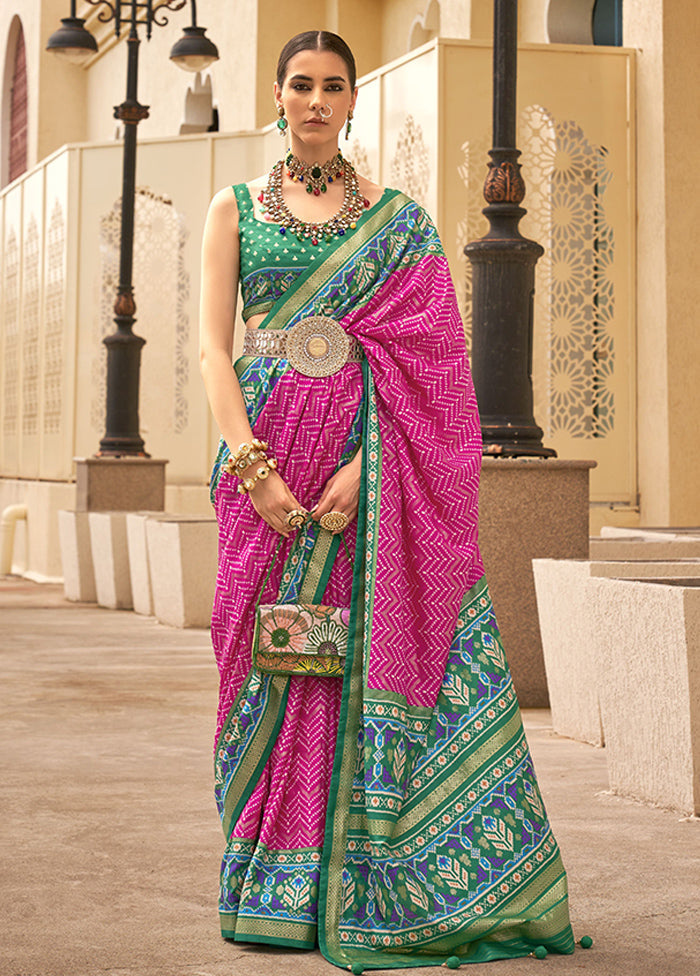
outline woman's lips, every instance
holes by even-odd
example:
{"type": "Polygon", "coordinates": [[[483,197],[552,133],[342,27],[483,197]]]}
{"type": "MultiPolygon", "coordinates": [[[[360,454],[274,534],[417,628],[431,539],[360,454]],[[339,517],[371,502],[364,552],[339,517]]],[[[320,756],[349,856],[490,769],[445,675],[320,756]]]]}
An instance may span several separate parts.
{"type": "Polygon", "coordinates": [[[312,119],[314,118],[307,120],[308,121],[304,124],[311,125],[325,125],[326,123],[321,119],[312,119]]]}

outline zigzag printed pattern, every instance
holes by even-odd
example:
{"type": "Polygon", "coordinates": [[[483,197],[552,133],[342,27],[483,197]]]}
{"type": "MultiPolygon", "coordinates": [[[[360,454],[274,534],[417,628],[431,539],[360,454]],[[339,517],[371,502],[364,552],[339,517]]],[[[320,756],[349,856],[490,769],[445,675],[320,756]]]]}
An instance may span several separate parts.
{"type": "Polygon", "coordinates": [[[367,519],[377,525],[376,557],[367,582],[373,585],[372,634],[369,648],[368,687],[404,694],[409,705],[432,707],[436,701],[462,595],[484,572],[477,544],[478,483],[481,460],[481,439],[476,400],[467,364],[462,327],[445,258],[429,256],[416,267],[401,268],[393,274],[379,296],[348,317],[348,330],[362,340],[376,388],[375,410],[380,434],[381,482],[377,496],[368,500],[367,519]]]}

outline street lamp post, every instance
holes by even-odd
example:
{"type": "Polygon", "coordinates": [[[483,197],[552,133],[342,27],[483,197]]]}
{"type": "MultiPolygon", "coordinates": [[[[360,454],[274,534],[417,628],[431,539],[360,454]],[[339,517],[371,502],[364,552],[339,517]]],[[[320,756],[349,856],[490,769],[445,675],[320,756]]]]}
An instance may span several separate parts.
{"type": "Polygon", "coordinates": [[[487,205],[483,211],[491,226],[486,236],[466,246],[465,252],[472,265],[473,320],[472,325],[472,367],[481,420],[484,454],[506,457],[524,456],[553,457],[557,452],[542,445],[543,430],[536,424],[533,413],[532,365],[533,311],[535,265],[544,250],[539,244],[523,237],[517,225],[526,212],[520,205],[525,195],[525,185],[520,172],[519,151],[516,147],[517,0],[494,0],[493,111],[493,148],[483,191],[487,205]]]}
{"type": "MultiPolygon", "coordinates": [[[[113,0],[84,0],[92,6],[105,8],[97,16],[104,23],[114,20],[114,32],[119,38],[123,25],[128,25],[126,99],[114,109],[114,116],[124,123],[119,283],[114,308],[115,332],[104,339],[107,352],[106,430],[99,446],[98,456],[112,457],[129,456],[148,457],[139,429],[139,379],[141,350],[146,340],[132,332],[136,310],[132,282],[137,124],[148,116],[148,107],[140,104],[137,97],[139,36],[138,27],[145,26],[147,40],[151,37],[153,25],[163,26],[169,23],[165,11],[176,11],[185,6],[186,0],[113,0]]],[[[95,39],[84,27],[84,19],[76,17],[76,0],[71,0],[70,16],[62,19],[62,25],[49,39],[46,49],[74,63],[82,63],[98,51],[95,39]]],[[[206,29],[196,26],[196,0],[191,0],[192,26],[184,28],[183,36],[172,48],[170,57],[178,66],[190,71],[199,71],[219,58],[217,48],[204,34],[206,29]]]]}

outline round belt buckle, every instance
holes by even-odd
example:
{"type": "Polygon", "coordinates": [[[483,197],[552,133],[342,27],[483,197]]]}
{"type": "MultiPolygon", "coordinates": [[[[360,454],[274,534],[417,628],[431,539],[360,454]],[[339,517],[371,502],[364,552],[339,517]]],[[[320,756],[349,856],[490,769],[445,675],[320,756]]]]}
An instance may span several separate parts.
{"type": "Polygon", "coordinates": [[[315,377],[329,376],[339,371],[348,360],[350,349],[350,339],[341,326],[333,319],[323,316],[312,316],[298,322],[288,333],[286,339],[286,357],[294,369],[306,376],[315,377]]]}

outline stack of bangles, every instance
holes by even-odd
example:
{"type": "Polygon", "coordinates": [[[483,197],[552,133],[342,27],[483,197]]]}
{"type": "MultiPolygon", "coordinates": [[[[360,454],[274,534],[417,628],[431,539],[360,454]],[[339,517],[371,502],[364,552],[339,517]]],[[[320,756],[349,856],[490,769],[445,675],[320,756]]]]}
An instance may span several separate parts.
{"type": "Polygon", "coordinates": [[[250,492],[254,487],[258,480],[265,480],[271,471],[277,469],[277,461],[267,455],[268,443],[253,437],[252,442],[239,445],[235,455],[231,455],[226,463],[226,469],[228,473],[242,479],[241,484],[238,485],[237,491],[242,494],[250,492]],[[257,462],[261,462],[254,475],[244,475],[248,468],[257,462]]]}

